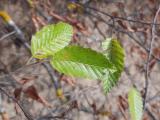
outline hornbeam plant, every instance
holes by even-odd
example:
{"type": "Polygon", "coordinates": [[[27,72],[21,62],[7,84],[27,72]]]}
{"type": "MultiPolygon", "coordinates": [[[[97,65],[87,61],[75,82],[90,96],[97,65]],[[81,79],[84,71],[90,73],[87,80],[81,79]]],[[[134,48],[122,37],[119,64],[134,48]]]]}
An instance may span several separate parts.
{"type": "MultiPolygon", "coordinates": [[[[111,89],[113,87],[117,84],[118,80],[120,77],[124,67],[124,50],[116,39],[108,38],[103,42],[102,43],[102,52],[98,52],[89,48],[84,48],[80,46],[74,45],[69,45],[70,40],[71,41],[73,33],[73,29],[71,25],[67,24],[68,23],[59,22],[58,24],[45,26],[32,37],[31,44],[31,52],[33,57],[37,59],[44,59],[48,58],[53,68],[60,72],[73,77],[86,78],[88,79],[101,80],[103,84],[103,89],[105,93],[108,93],[111,89]]],[[[141,96],[136,92],[134,88],[130,93],[129,98],[131,110],[131,115],[133,120],[139,120],[141,113],[140,113],[136,119],[135,114],[135,113],[138,114],[136,110],[137,110],[136,101],[137,98],[138,100],[140,105],[139,108],[141,112],[142,105],[141,107],[141,99],[138,99],[140,97],[135,97],[137,96],[141,96]]]]}
{"type": "Polygon", "coordinates": [[[104,91],[107,92],[116,84],[120,75],[123,70],[124,64],[124,51],[122,47],[120,45],[117,40],[111,39],[106,39],[102,44],[103,48],[103,52],[101,53],[100,53],[89,48],[84,48],[80,46],[74,45],[68,45],[71,40],[73,34],[73,30],[72,26],[66,23],[60,22],[57,24],[53,25],[49,25],[44,27],[32,37],[31,44],[31,48],[32,56],[35,58],[40,59],[49,58],[50,62],[54,69],[58,71],[67,75],[81,78],[85,78],[98,80],[102,80],[103,84],[104,91]]]}

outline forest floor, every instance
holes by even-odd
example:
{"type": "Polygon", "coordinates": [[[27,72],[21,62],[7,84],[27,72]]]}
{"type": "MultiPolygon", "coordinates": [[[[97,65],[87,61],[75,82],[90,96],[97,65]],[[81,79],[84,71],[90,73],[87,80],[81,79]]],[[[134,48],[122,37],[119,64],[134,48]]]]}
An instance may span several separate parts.
{"type": "MultiPolygon", "coordinates": [[[[139,91],[144,95],[145,75],[145,69],[147,58],[147,53],[142,47],[148,48],[151,40],[151,25],[146,25],[139,23],[120,20],[115,19],[114,21],[109,17],[92,9],[87,8],[86,6],[91,6],[99,10],[109,14],[115,17],[119,16],[124,18],[133,19],[141,21],[152,22],[160,1],[150,0],[143,1],[121,0],[99,0],[101,1],[93,0],[88,4],[84,3],[88,0],[82,0],[82,3],[87,5],[83,8],[80,8],[74,13],[68,10],[67,7],[68,2],[61,0],[40,0],[35,2],[36,9],[32,8],[27,2],[27,0],[0,0],[0,9],[8,12],[12,19],[23,32],[25,36],[26,40],[29,44],[32,36],[35,32],[39,30],[42,26],[60,21],[67,16],[78,21],[74,36],[71,44],[78,44],[85,47],[89,47],[100,52],[101,48],[101,42],[105,40],[106,38],[111,37],[117,38],[125,50],[125,68],[117,85],[106,95],[103,92],[102,87],[100,82],[95,80],[88,80],[72,78],[66,76],[62,76],[54,70],[53,72],[58,80],[63,79],[71,81],[75,81],[75,83],[69,84],[63,80],[60,81],[65,95],[69,96],[70,101],[66,103],[62,103],[57,96],[51,79],[45,68],[40,64],[29,66],[25,65],[31,56],[24,46],[19,41],[17,37],[14,33],[8,37],[1,39],[5,35],[14,31],[0,18],[0,86],[2,83],[2,88],[10,95],[14,97],[15,89],[22,85],[15,85],[11,79],[13,78],[17,81],[30,80],[32,81],[23,86],[25,88],[32,85],[36,88],[39,95],[44,100],[41,104],[38,99],[34,100],[24,94],[21,94],[19,100],[22,105],[35,120],[48,120],[53,119],[45,116],[61,116],[61,118],[56,118],[54,119],[88,120],[130,120],[127,99],[128,92],[134,83],[139,91]],[[78,109],[75,107],[71,108],[74,103],[83,108],[78,109]],[[135,39],[129,36],[130,32],[135,39]],[[126,33],[119,31],[121,30],[125,31],[126,33]],[[112,24],[113,26],[107,25],[108,24],[112,24]],[[114,26],[118,27],[115,30],[114,26]],[[95,108],[97,112],[95,114],[95,108]]],[[[143,117],[143,120],[160,120],[160,61],[156,60],[153,58],[150,64],[150,71],[148,92],[147,97],[146,110],[143,117]]],[[[0,102],[0,106],[5,110],[10,119],[8,120],[22,120],[26,119],[23,113],[12,99],[8,99],[8,97],[1,93],[0,102]]],[[[160,49],[159,30],[158,26],[155,39],[153,52],[160,58],[160,49]]],[[[160,21],[160,16],[159,16],[157,21],[160,21]]]]}

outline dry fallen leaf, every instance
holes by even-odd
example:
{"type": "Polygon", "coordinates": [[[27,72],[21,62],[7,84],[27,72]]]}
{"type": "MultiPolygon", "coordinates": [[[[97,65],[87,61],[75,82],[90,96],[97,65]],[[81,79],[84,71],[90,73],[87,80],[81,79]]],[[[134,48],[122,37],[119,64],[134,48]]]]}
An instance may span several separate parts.
{"type": "Polygon", "coordinates": [[[24,90],[25,95],[26,95],[30,98],[38,102],[39,102],[48,107],[52,107],[51,104],[48,103],[44,98],[39,95],[37,89],[36,90],[35,86],[32,85],[30,86],[24,90]]]}

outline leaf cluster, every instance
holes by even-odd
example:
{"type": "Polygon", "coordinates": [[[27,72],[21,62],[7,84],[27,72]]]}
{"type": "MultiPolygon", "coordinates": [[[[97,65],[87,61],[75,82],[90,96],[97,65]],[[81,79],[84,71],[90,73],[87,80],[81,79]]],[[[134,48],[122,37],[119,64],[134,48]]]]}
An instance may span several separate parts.
{"type": "Polygon", "coordinates": [[[50,58],[50,62],[54,69],[55,69],[60,72],[70,76],[83,78],[101,80],[103,83],[103,87],[105,92],[107,93],[112,87],[116,85],[123,69],[124,65],[124,51],[116,39],[112,39],[110,38],[105,40],[102,44],[103,52],[98,52],[93,50],[89,48],[84,48],[80,46],[73,45],[69,45],[70,40],[71,41],[73,33],[73,29],[71,25],[68,24],[63,22],[59,22],[58,24],[45,26],[32,37],[31,44],[31,48],[32,56],[35,58],[39,59],[50,58]]]}

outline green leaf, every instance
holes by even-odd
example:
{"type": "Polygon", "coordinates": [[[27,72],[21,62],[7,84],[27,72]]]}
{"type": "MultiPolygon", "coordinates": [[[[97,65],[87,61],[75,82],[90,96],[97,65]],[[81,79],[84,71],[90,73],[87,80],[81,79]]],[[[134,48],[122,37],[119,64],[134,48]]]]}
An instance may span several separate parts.
{"type": "Polygon", "coordinates": [[[61,22],[57,23],[59,24],[51,25],[49,25],[44,27],[32,37],[31,44],[31,50],[33,57],[40,59],[46,58],[53,55],[55,53],[63,48],[68,45],[72,37],[73,32],[73,28],[69,24],[61,22]]]}
{"type": "Polygon", "coordinates": [[[111,70],[107,70],[105,73],[105,74],[102,78],[103,85],[103,89],[105,93],[109,92],[117,83],[121,73],[120,72],[116,70],[112,71],[111,70]]]}
{"type": "Polygon", "coordinates": [[[107,39],[102,43],[102,47],[104,51],[103,52],[106,57],[114,64],[117,69],[117,70],[122,71],[124,67],[124,50],[116,39],[109,38],[107,39]]]}
{"type": "Polygon", "coordinates": [[[103,53],[110,62],[114,65],[115,69],[115,71],[113,71],[109,70],[104,73],[106,73],[103,77],[103,79],[102,77],[104,91],[107,93],[112,87],[116,85],[120,76],[122,71],[123,71],[124,65],[124,50],[120,45],[118,41],[115,39],[109,38],[107,39],[102,43],[103,53]]]}
{"type": "Polygon", "coordinates": [[[113,66],[112,65],[106,58],[104,55],[88,48],[84,48],[79,46],[68,46],[58,52],[54,54],[53,58],[51,62],[52,66],[57,70],[60,72],[64,73],[64,74],[76,77],[85,78],[96,79],[100,79],[104,74],[104,70],[108,69],[112,69],[113,66]]]}
{"type": "Polygon", "coordinates": [[[132,88],[129,92],[128,96],[128,100],[130,113],[132,120],[141,120],[142,119],[143,107],[142,98],[140,92],[138,92],[136,88],[132,88]]]}

